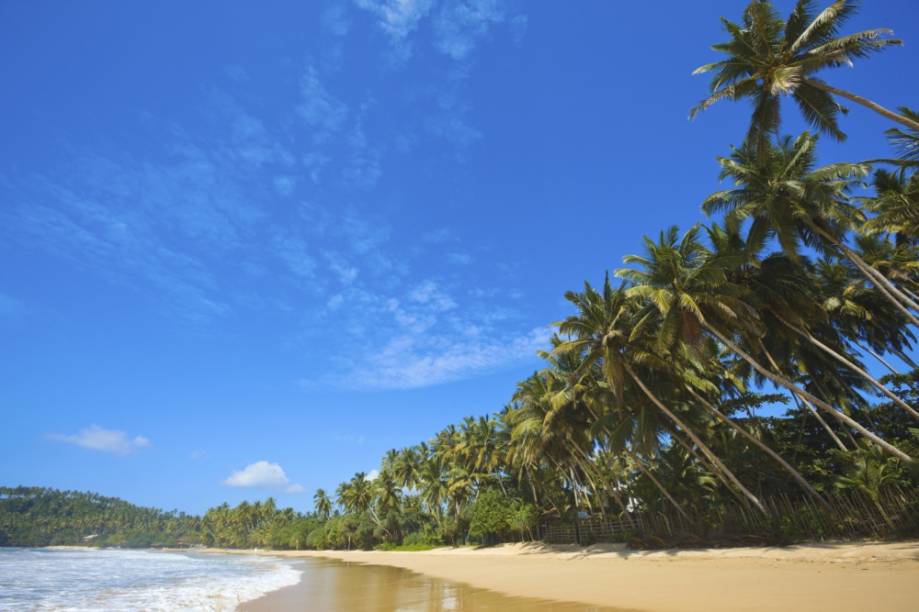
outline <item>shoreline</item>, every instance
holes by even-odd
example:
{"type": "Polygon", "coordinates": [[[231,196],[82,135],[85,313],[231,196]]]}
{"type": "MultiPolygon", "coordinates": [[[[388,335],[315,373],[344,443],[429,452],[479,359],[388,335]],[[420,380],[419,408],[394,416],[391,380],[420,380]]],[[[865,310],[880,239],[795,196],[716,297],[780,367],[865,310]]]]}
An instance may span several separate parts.
{"type": "MultiPolygon", "coordinates": [[[[274,556],[287,559],[322,558],[361,564],[396,567],[448,581],[511,596],[649,612],[715,612],[789,610],[832,612],[871,610],[896,612],[914,610],[919,597],[919,540],[893,543],[816,544],[778,548],[741,548],[686,550],[634,551],[618,545],[584,547],[511,544],[488,548],[445,548],[414,552],[356,551],[296,551],[197,549],[193,552],[274,556]]],[[[271,593],[245,604],[242,609],[265,609],[263,600],[273,597],[271,593]]],[[[285,593],[283,610],[296,598],[296,584],[285,593]]]]}

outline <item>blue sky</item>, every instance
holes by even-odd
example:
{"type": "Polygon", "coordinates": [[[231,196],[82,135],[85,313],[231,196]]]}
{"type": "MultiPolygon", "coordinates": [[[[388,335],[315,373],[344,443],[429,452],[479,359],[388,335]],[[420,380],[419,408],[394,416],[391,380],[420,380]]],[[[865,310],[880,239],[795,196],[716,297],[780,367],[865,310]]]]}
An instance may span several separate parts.
{"type": "MultiPolygon", "coordinates": [[[[707,46],[724,38],[717,17],[739,18],[742,2],[728,1],[642,5],[593,1],[570,5],[485,0],[221,3],[217,2],[97,3],[0,2],[0,125],[0,482],[93,490],[141,503],[198,512],[215,503],[270,496],[305,510],[316,487],[330,488],[359,470],[371,471],[385,449],[413,444],[466,415],[498,411],[508,399],[516,381],[535,369],[551,323],[566,314],[562,293],[617,266],[621,256],[640,250],[641,235],[702,220],[698,202],[718,187],[715,159],[743,137],[748,107],[725,104],[689,123],[687,110],[706,93],[707,81],[689,72],[715,57],[707,46]]],[[[894,25],[907,45],[826,77],[888,105],[917,104],[915,44],[919,44],[919,6],[911,0],[884,0],[863,9],[848,28],[894,25]]],[[[882,119],[855,107],[844,121],[848,144],[822,146],[823,160],[871,158],[886,153],[882,119]]],[[[803,127],[789,107],[788,131],[803,127]]]]}

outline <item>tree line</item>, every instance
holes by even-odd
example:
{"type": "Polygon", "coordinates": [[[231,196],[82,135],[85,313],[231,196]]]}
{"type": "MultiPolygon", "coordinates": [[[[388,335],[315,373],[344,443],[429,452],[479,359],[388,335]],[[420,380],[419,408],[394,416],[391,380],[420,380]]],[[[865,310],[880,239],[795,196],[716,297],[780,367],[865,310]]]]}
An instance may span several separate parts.
{"type": "MultiPolygon", "coordinates": [[[[738,23],[722,19],[729,39],[712,47],[727,57],[694,71],[713,74],[710,95],[691,111],[691,117],[721,101],[752,101],[751,124],[740,145],[718,159],[721,180],[729,184],[700,203],[707,220],[682,232],[674,226],[644,240],[644,252],[630,256],[600,284],[565,294],[574,312],[559,323],[543,368],[519,383],[511,402],[499,413],[449,426],[428,442],[387,453],[375,481],[360,472],[337,489],[335,499],[343,513],[334,526],[314,537],[314,545],[343,545],[340,528],[350,533],[344,545],[418,541],[456,543],[476,539],[526,537],[539,521],[598,513],[618,517],[656,510],[703,517],[729,502],[769,515],[764,499],[774,495],[801,496],[826,509],[833,491],[856,490],[877,504],[888,486],[915,487],[919,479],[919,371],[912,357],[919,312],[919,113],[904,106],[894,112],[867,98],[828,84],[816,75],[901,44],[886,27],[840,35],[857,3],[838,0],[818,12],[813,1],[799,0],[788,18],[782,18],[770,1],[753,0],[738,23]],[[886,159],[819,164],[818,136],[846,140],[840,121],[851,101],[895,122],[886,133],[896,153],[886,159]],[[815,131],[790,136],[780,131],[784,100],[791,99],[815,131]],[[784,417],[763,417],[761,408],[785,405],[784,417]],[[504,500],[500,512],[483,511],[496,496],[504,500]]],[[[323,490],[316,494],[316,514],[327,517],[333,502],[323,490]]]]}

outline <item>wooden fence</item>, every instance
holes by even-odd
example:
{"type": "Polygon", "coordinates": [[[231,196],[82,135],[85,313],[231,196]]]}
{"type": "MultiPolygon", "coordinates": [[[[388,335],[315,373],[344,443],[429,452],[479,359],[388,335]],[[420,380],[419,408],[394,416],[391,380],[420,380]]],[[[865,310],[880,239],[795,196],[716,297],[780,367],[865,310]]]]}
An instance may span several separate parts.
{"type": "Polygon", "coordinates": [[[808,498],[794,498],[784,495],[763,499],[769,514],[764,514],[757,509],[735,503],[704,514],[685,516],[675,512],[650,512],[626,516],[596,515],[572,521],[555,520],[540,524],[540,537],[544,542],[556,544],[574,543],[585,545],[601,542],[623,542],[636,538],[646,544],[765,543],[777,543],[834,538],[871,537],[885,538],[903,534],[919,535],[919,490],[888,487],[876,499],[857,491],[842,492],[826,496],[827,508],[808,498]]]}

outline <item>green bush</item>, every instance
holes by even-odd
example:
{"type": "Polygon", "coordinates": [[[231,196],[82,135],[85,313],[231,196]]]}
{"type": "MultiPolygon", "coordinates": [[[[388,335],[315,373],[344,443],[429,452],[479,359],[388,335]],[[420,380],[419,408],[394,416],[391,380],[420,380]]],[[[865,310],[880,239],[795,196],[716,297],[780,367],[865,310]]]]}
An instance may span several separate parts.
{"type": "Polygon", "coordinates": [[[490,544],[508,534],[511,530],[517,504],[495,489],[487,489],[479,493],[471,509],[469,528],[469,536],[485,544],[490,544]]]}

